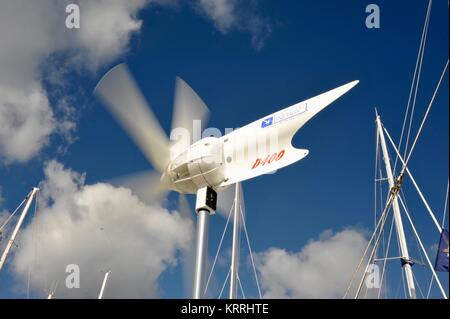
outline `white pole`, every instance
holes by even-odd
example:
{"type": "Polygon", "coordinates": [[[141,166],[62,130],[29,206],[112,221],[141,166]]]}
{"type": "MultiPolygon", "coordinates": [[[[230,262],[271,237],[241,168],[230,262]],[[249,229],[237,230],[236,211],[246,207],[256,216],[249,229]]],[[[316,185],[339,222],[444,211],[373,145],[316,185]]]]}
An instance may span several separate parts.
{"type": "Polygon", "coordinates": [[[197,231],[196,250],[195,271],[194,275],[193,298],[195,299],[199,299],[203,297],[204,285],[204,274],[206,261],[208,242],[208,235],[209,217],[210,213],[207,209],[202,209],[197,212],[197,231]]]}
{"type": "Polygon", "coordinates": [[[196,207],[197,216],[196,251],[196,255],[194,271],[193,294],[193,299],[199,299],[203,297],[205,289],[204,285],[206,262],[208,254],[208,236],[209,216],[215,213],[217,201],[217,194],[215,190],[209,187],[204,187],[197,190],[196,207]]]}
{"type": "Polygon", "coordinates": [[[108,278],[110,271],[109,271],[105,273],[103,281],[98,299],[103,299],[103,296],[105,288],[108,278]]]}
{"type": "Polygon", "coordinates": [[[10,239],[7,244],[5,249],[0,259],[0,271],[1,271],[12,246],[20,228],[25,218],[33,199],[36,193],[39,189],[35,187],[31,190],[31,191],[27,196],[27,201],[23,210],[21,214],[13,232],[10,239]]]}
{"type": "Polygon", "coordinates": [[[237,295],[238,281],[239,259],[239,233],[240,227],[239,223],[240,219],[240,184],[236,182],[235,187],[235,201],[234,205],[233,226],[233,240],[232,244],[231,267],[230,288],[229,295],[229,299],[236,299],[237,295]]]}
{"type": "MultiPolygon", "coordinates": [[[[407,244],[404,232],[404,230],[398,202],[398,199],[396,195],[394,195],[392,206],[393,207],[394,217],[398,239],[400,247],[402,262],[402,267],[405,273],[408,289],[408,297],[414,299],[416,298],[415,286],[413,276],[407,244]]],[[[390,161],[389,155],[383,131],[381,122],[379,114],[376,117],[377,129],[379,136],[384,159],[386,172],[390,188],[392,191],[396,186],[396,182],[395,182],[391,166],[390,161]]]]}
{"type": "Polygon", "coordinates": [[[449,299],[448,298],[435,271],[433,266],[424,247],[421,239],[416,229],[409,213],[401,197],[399,197],[400,202],[405,212],[409,222],[416,237],[424,255],[427,261],[429,267],[432,272],[433,276],[436,280],[439,288],[442,294],[445,299],[449,299]]]}

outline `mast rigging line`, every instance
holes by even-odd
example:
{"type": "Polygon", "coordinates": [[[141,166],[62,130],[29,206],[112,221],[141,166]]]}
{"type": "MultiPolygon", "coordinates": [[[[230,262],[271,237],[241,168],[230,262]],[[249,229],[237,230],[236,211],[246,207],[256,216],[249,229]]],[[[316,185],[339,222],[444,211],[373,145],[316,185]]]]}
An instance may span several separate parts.
{"type": "MultiPolygon", "coordinates": [[[[213,270],[214,272],[215,267],[220,251],[226,232],[231,217],[231,213],[235,205],[234,200],[233,203],[230,209],[228,217],[219,243],[218,248],[215,255],[214,261],[209,274],[208,279],[206,283],[204,291],[204,295],[205,295],[209,286],[210,281],[212,276],[213,270]]],[[[228,275],[227,278],[228,280],[228,275]]]]}
{"type": "Polygon", "coordinates": [[[400,202],[404,210],[410,224],[415,235],[424,254],[427,261],[428,265],[429,266],[442,294],[445,299],[449,299],[448,298],[444,290],[436,273],[432,265],[427,253],[425,249],[418,233],[416,229],[409,213],[401,197],[402,196],[398,196],[400,202]]]}
{"type": "Polygon", "coordinates": [[[219,299],[221,299],[221,297],[225,288],[227,282],[230,275],[231,269],[232,268],[230,268],[223,284],[219,295],[218,298],[219,299]]]}
{"type": "Polygon", "coordinates": [[[416,102],[421,73],[424,54],[427,37],[429,23],[430,19],[432,0],[430,0],[427,15],[427,20],[425,26],[426,26],[424,39],[421,56],[420,58],[420,62],[416,84],[415,90],[414,93],[414,97],[412,106],[411,113],[408,130],[407,138],[405,144],[404,156],[406,156],[409,140],[411,133],[412,123],[413,121],[416,102]]]}
{"type": "MultiPolygon", "coordinates": [[[[426,17],[425,20],[422,32],[421,41],[420,40],[419,50],[417,54],[416,62],[412,81],[411,85],[407,104],[401,132],[400,139],[398,145],[398,149],[401,149],[402,144],[407,120],[409,112],[410,105],[417,73],[420,67],[419,73],[418,80],[420,80],[420,75],[422,64],[421,62],[423,58],[425,44],[426,42],[427,32],[429,23],[430,11],[431,13],[432,0],[429,0],[426,17]],[[420,65],[418,64],[420,60],[420,65]]],[[[398,158],[396,158],[394,165],[394,171],[395,171],[397,163],[398,158]]],[[[405,146],[405,152],[406,152],[408,141],[405,146]]],[[[409,128],[408,139],[409,141],[409,137],[410,130],[409,128]]],[[[411,124],[412,118],[409,125],[411,129],[411,124]]],[[[415,105],[415,99],[414,102],[415,105]]],[[[417,89],[416,92],[417,94],[417,89]]]]}
{"type": "Polygon", "coordinates": [[[385,273],[388,257],[387,257],[389,252],[392,235],[394,223],[394,219],[392,216],[392,218],[389,235],[388,238],[388,242],[383,263],[382,276],[381,274],[380,285],[381,283],[377,298],[380,299],[381,295],[382,287],[385,273]]]}
{"type": "Polygon", "coordinates": [[[448,203],[449,191],[449,181],[448,179],[446,193],[446,197],[444,207],[443,215],[441,224],[441,228],[444,228],[444,226],[446,218],[447,207],[448,203]]]}
{"type": "Polygon", "coordinates": [[[432,219],[435,225],[438,230],[439,234],[442,232],[442,228],[438,222],[434,214],[425,198],[415,180],[412,174],[406,164],[403,158],[399,153],[398,149],[395,146],[386,128],[383,125],[384,132],[385,132],[387,137],[397,154],[402,163],[403,163],[404,171],[406,171],[417,191],[424,204],[432,219]]]}
{"type": "Polygon", "coordinates": [[[447,58],[447,61],[443,70],[432,97],[429,103],[427,110],[421,123],[419,129],[413,142],[411,146],[410,150],[403,167],[400,173],[400,176],[402,176],[411,157],[418,140],[422,132],[425,123],[430,111],[436,96],[438,92],[443,79],[448,67],[449,60],[447,58]]]}
{"type": "Polygon", "coordinates": [[[11,213],[5,221],[0,227],[0,231],[2,231],[3,228],[7,225],[10,220],[17,212],[27,199],[28,197],[29,196],[25,197],[19,205],[13,212],[14,213],[11,213]]]}
{"type": "Polygon", "coordinates": [[[353,283],[353,281],[363,262],[366,255],[375,236],[382,221],[386,219],[387,213],[389,211],[392,204],[394,198],[393,194],[393,190],[390,190],[390,194],[385,206],[385,207],[375,228],[368,243],[359,263],[354,272],[347,287],[346,291],[343,297],[344,300],[348,294],[353,283]]]}
{"type": "Polygon", "coordinates": [[[262,295],[260,287],[256,269],[253,257],[253,253],[251,247],[249,238],[246,225],[245,219],[243,214],[242,207],[241,207],[240,211],[242,220],[243,222],[244,233],[245,233],[251,261],[256,282],[259,296],[260,299],[262,299],[262,295]]]}
{"type": "MultiPolygon", "coordinates": [[[[359,295],[362,288],[362,286],[366,277],[368,267],[372,261],[377,250],[382,233],[383,233],[385,224],[387,220],[388,214],[387,214],[380,219],[383,220],[383,221],[381,225],[380,230],[374,245],[373,249],[369,258],[368,259],[367,264],[365,268],[364,273],[359,284],[356,294],[354,299],[357,299],[359,295]]],[[[392,200],[390,202],[389,207],[391,207],[394,200],[397,194],[398,193],[394,190],[395,191],[390,194],[392,194],[391,196],[392,200]]],[[[390,210],[389,208],[388,213],[390,210]]]]}

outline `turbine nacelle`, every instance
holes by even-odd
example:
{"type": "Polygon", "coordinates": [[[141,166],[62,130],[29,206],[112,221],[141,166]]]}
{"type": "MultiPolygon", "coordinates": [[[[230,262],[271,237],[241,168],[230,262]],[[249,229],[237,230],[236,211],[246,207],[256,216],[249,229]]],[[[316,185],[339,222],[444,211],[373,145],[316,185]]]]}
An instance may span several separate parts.
{"type": "Polygon", "coordinates": [[[198,189],[208,186],[212,188],[216,189],[225,181],[225,169],[223,153],[223,143],[221,139],[214,137],[206,137],[194,143],[187,148],[170,161],[161,178],[161,182],[170,189],[182,193],[188,193],[195,194],[198,189]]]}

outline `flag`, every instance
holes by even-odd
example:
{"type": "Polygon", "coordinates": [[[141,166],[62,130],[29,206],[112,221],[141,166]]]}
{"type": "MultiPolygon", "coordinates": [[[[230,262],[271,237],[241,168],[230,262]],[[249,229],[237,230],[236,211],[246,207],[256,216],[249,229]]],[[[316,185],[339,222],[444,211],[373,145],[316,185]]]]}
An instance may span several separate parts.
{"type": "Polygon", "coordinates": [[[441,236],[439,244],[435,266],[435,270],[438,271],[445,272],[449,272],[449,233],[447,230],[443,229],[441,233],[441,236]]]}

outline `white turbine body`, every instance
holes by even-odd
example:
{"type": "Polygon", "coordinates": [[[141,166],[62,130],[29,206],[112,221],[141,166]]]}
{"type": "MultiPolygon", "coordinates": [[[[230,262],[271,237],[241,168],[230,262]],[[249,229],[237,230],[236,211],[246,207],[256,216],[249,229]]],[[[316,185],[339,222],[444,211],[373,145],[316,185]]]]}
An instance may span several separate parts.
{"type": "Polygon", "coordinates": [[[315,115],[331,103],[351,89],[359,81],[354,81],[347,84],[307,100],[283,109],[227,134],[220,138],[208,137],[202,139],[189,146],[169,163],[162,177],[163,183],[173,190],[178,192],[195,194],[199,188],[208,186],[219,191],[229,185],[280,169],[302,159],[307,156],[309,151],[305,149],[298,149],[292,146],[292,138],[299,129],[315,115]]]}
{"type": "Polygon", "coordinates": [[[124,64],[119,64],[108,72],[100,81],[95,90],[110,112],[128,133],[152,165],[159,173],[159,185],[151,191],[162,193],[172,190],[184,194],[195,194],[198,189],[208,186],[218,191],[238,182],[272,172],[300,160],[308,155],[308,150],[294,148],[291,142],[295,133],[314,116],[356,85],[358,81],[351,82],[329,91],[271,114],[233,131],[221,137],[206,137],[200,140],[201,126],[205,127],[209,114],[209,110],[197,94],[182,80],[177,77],[172,124],[172,142],[168,138],[124,64]]]}

